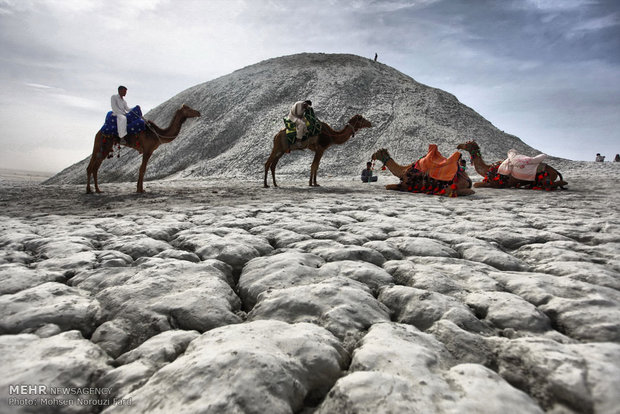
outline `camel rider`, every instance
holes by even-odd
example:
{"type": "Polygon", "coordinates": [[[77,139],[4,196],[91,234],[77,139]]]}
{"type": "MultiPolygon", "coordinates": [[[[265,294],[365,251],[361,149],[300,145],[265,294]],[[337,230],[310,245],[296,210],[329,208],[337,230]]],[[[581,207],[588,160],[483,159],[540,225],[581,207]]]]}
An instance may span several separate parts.
{"type": "Polygon", "coordinates": [[[127,102],[123,99],[126,94],[127,90],[126,86],[118,86],[118,94],[111,96],[111,106],[113,114],[117,117],[117,126],[119,138],[121,139],[120,143],[124,145],[126,144],[125,136],[127,135],[127,121],[126,114],[130,112],[127,102]]]}
{"type": "Polygon", "coordinates": [[[294,104],[293,105],[288,116],[289,120],[293,121],[296,125],[297,141],[301,141],[303,137],[307,131],[306,121],[304,117],[304,114],[307,109],[313,105],[309,99],[305,101],[299,101],[294,104]]]}

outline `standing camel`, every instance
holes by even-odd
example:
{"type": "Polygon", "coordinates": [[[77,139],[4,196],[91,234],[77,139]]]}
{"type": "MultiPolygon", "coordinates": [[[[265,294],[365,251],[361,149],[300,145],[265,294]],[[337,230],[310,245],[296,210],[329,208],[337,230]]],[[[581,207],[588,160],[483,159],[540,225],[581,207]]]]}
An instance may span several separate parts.
{"type": "Polygon", "coordinates": [[[423,171],[417,168],[423,168],[417,163],[413,163],[406,165],[401,165],[395,162],[390,155],[387,149],[380,149],[371,156],[371,160],[380,160],[389,171],[395,176],[400,179],[400,183],[386,185],[386,189],[399,191],[422,192],[430,194],[453,196],[462,196],[474,194],[474,192],[471,188],[471,181],[465,172],[457,171],[456,176],[450,181],[443,181],[432,178],[429,174],[429,171],[423,171]]]}
{"type": "Polygon", "coordinates": [[[293,150],[311,149],[315,154],[311,167],[309,185],[312,186],[318,186],[316,178],[319,164],[325,150],[334,144],[339,145],[343,144],[349,140],[359,129],[372,127],[370,122],[358,114],[351,118],[343,129],[337,132],[324,122],[322,124],[320,133],[316,136],[311,137],[304,141],[300,144],[290,145],[287,139],[285,129],[280,130],[274,137],[273,142],[273,147],[270,155],[265,164],[264,187],[269,187],[267,181],[268,171],[271,169],[272,178],[274,187],[277,187],[275,176],[275,171],[277,163],[284,154],[293,150]]]}
{"type": "Polygon", "coordinates": [[[537,172],[535,181],[530,181],[520,180],[511,176],[503,176],[498,173],[498,169],[503,160],[490,165],[485,163],[481,155],[480,148],[478,144],[473,140],[457,145],[457,149],[466,151],[470,153],[472,163],[477,173],[483,177],[483,181],[475,183],[474,187],[510,188],[515,187],[545,188],[547,190],[551,190],[559,187],[563,189],[567,182],[564,181],[562,175],[554,168],[545,163],[540,164],[537,172]]]}
{"type": "MultiPolygon", "coordinates": [[[[136,134],[126,136],[127,143],[125,146],[135,149],[142,153],[142,162],[139,171],[139,176],[137,184],[137,193],[144,193],[143,181],[148,161],[155,150],[162,144],[172,142],[178,135],[184,122],[189,118],[200,117],[200,112],[193,109],[186,105],[182,105],[176,112],[169,126],[164,129],[160,128],[150,121],[147,121],[147,129],[136,134]]],[[[100,130],[95,137],[93,152],[87,170],[87,185],[86,192],[91,193],[90,181],[92,176],[94,181],[95,191],[99,193],[103,192],[98,188],[97,173],[100,165],[112,150],[114,142],[118,142],[118,136],[104,136],[100,130]]]]}

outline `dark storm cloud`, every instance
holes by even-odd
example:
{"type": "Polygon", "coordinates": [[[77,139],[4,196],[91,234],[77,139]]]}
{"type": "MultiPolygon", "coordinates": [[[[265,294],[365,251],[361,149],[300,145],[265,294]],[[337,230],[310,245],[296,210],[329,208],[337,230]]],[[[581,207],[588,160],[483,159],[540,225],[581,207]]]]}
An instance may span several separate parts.
{"type": "Polygon", "coordinates": [[[99,124],[118,83],[129,85],[129,102],[150,109],[184,89],[265,59],[302,52],[350,53],[371,58],[378,51],[379,60],[425,84],[448,91],[497,126],[545,153],[576,159],[590,159],[589,149],[618,153],[620,123],[620,55],[620,4],[616,1],[576,0],[522,0],[518,1],[448,0],[323,0],[294,3],[288,0],[143,0],[139,1],[101,0],[0,0],[0,120],[6,128],[0,142],[7,150],[0,157],[0,163],[50,162],[50,157],[40,158],[21,152],[10,152],[14,143],[57,155],[53,169],[66,166],[88,155],[91,143],[84,140],[99,124]],[[43,136],[56,147],[43,149],[43,136]],[[590,145],[583,149],[586,137],[590,145]]]}

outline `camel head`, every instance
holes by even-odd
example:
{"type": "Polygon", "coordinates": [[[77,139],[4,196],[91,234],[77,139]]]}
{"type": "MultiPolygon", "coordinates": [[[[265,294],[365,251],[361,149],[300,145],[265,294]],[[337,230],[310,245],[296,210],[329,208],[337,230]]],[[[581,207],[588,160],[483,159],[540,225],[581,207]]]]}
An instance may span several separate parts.
{"type": "Polygon", "coordinates": [[[472,140],[465,143],[459,144],[457,145],[457,149],[462,150],[468,151],[471,155],[472,151],[474,152],[478,152],[481,150],[476,142],[472,140]]]}
{"type": "Polygon", "coordinates": [[[372,126],[371,122],[367,120],[363,117],[361,115],[357,114],[350,119],[348,123],[349,124],[356,130],[358,130],[364,128],[368,128],[372,127],[372,126]]]}
{"type": "Polygon", "coordinates": [[[200,112],[186,105],[184,103],[180,109],[181,113],[186,117],[184,118],[190,118],[199,117],[201,116],[200,112]]]}
{"type": "Polygon", "coordinates": [[[380,160],[384,165],[391,157],[388,152],[387,149],[383,148],[375,152],[371,157],[372,160],[380,160]]]}

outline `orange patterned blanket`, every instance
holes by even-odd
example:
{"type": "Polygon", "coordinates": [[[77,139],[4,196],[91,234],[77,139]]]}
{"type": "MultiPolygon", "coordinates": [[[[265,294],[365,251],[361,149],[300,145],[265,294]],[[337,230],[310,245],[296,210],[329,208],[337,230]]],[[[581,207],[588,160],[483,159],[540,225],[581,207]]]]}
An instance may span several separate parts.
{"type": "Polygon", "coordinates": [[[442,181],[449,181],[454,178],[458,170],[458,163],[461,153],[457,151],[448,158],[442,156],[435,144],[430,144],[427,155],[420,159],[416,164],[415,168],[423,172],[426,172],[431,178],[442,181]]]}

